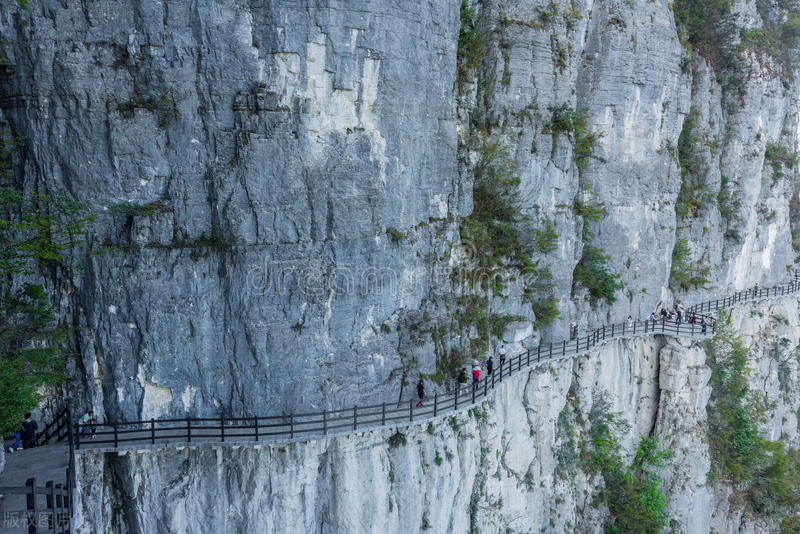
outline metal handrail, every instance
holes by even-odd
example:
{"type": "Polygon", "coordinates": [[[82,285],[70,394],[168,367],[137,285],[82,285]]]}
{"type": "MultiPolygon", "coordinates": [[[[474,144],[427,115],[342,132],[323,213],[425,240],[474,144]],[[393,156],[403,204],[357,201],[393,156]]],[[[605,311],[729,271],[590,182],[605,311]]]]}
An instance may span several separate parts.
{"type": "Polygon", "coordinates": [[[584,336],[552,343],[509,357],[488,376],[476,384],[457,384],[453,392],[442,395],[438,394],[424,402],[435,404],[416,408],[416,399],[412,399],[398,407],[386,403],[317,412],[258,417],[224,418],[220,417],[155,419],[127,422],[110,422],[74,426],[75,450],[98,445],[118,447],[127,443],[176,443],[242,441],[283,441],[327,436],[333,433],[373,430],[379,428],[400,426],[402,422],[417,423],[463,410],[473,406],[491,394],[496,385],[530,367],[552,360],[584,354],[608,340],[655,334],[665,334],[683,337],[707,337],[716,333],[716,319],[708,314],[743,302],[792,294],[800,291],[800,276],[796,270],[793,282],[771,288],[747,290],[687,308],[687,317],[693,316],[704,323],[694,322],[678,323],[661,319],[616,323],[598,328],[584,336]]]}

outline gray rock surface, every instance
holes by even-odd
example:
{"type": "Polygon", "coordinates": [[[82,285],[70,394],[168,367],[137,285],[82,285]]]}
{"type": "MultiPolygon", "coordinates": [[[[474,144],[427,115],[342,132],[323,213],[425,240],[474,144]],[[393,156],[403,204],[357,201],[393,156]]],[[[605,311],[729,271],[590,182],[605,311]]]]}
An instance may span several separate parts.
{"type": "Polygon", "coordinates": [[[24,182],[31,187],[72,195],[103,214],[91,237],[92,248],[113,247],[115,252],[87,257],[85,269],[63,285],[76,290],[66,302],[70,318],[81,329],[78,341],[87,403],[111,417],[137,418],[175,414],[262,414],[351,404],[363,397],[397,397],[399,386],[398,336],[379,328],[420,307],[433,282],[426,256],[457,240],[447,217],[459,216],[463,200],[456,170],[456,127],[452,91],[458,30],[458,4],[451,2],[369,2],[306,6],[294,3],[228,2],[95,2],[90,5],[45,1],[33,3],[27,13],[5,2],[0,9],[0,26],[13,70],[2,83],[3,114],[14,132],[24,137],[24,182]],[[401,244],[394,244],[386,229],[410,233],[401,244]]]}
{"type": "MultiPolygon", "coordinates": [[[[52,286],[65,320],[76,326],[82,401],[110,417],[131,419],[186,414],[268,414],[398,398],[403,375],[435,371],[441,341],[409,331],[408,325],[445,327],[446,347],[468,346],[467,334],[452,332],[449,268],[458,266],[458,219],[472,210],[471,175],[460,162],[476,92],[455,83],[460,8],[457,2],[326,4],[203,2],[72,3],[41,0],[26,13],[10,2],[0,7],[0,32],[9,62],[0,89],[3,122],[24,139],[20,180],[33,189],[70,194],[103,214],[89,239],[94,253],[83,258],[84,270],[64,269],[52,286]]],[[[492,31],[481,71],[485,107],[495,127],[513,134],[522,210],[537,225],[552,219],[559,234],[556,251],[537,259],[552,268],[562,317],[541,333],[524,324],[534,317],[518,291],[506,299],[491,299],[492,313],[523,316],[503,337],[522,346],[565,337],[570,321],[584,328],[631,314],[641,317],[677,296],[686,301],[783,277],[792,261],[789,202],[797,169],[776,181],[763,157],[768,142],[797,148],[798,82],[784,82],[768,60],[750,53],[740,106],[724,106],[720,84],[701,56],[686,57],[667,1],[575,2],[572,9],[538,0],[508,4],[487,2],[481,10],[492,31]],[[691,220],[678,220],[674,211],[681,180],[675,147],[688,113],[696,109],[712,198],[725,174],[741,199],[739,241],[724,238],[726,224],[714,203],[691,220]],[[573,288],[572,272],[586,244],[575,200],[597,202],[607,213],[590,227],[625,286],[614,305],[590,305],[582,288],[573,288]],[[585,111],[589,128],[600,135],[595,159],[579,170],[573,158],[574,137],[547,131],[552,106],[585,111]],[[688,238],[695,259],[708,268],[709,288],[675,296],[668,284],[675,236],[688,238]]],[[[753,1],[739,5],[745,29],[763,24],[753,1]]]]}
{"type": "MultiPolygon", "coordinates": [[[[109,527],[120,533],[175,533],[204,531],[245,532],[262,529],[278,532],[422,532],[468,532],[474,526],[482,532],[601,532],[609,511],[593,502],[603,478],[582,472],[580,464],[567,474],[564,452],[568,436],[558,424],[562,413],[577,414],[573,429],[577,436],[587,431],[587,416],[601,394],[607,395],[610,412],[618,412],[629,427],[621,443],[630,452],[642,434],[651,434],[676,455],[661,472],[674,532],[750,533],[775,531],[777,525],[745,515],[725,484],[708,484],[710,464],[705,422],[711,373],[703,349],[657,335],[652,337],[612,341],[588,356],[544,365],[506,381],[487,402],[467,413],[425,424],[400,428],[408,442],[393,449],[386,442],[395,431],[376,431],[323,440],[259,446],[201,446],[149,449],[121,453],[81,452],[78,458],[79,498],[76,529],[91,533],[109,527]]],[[[786,337],[791,348],[799,344],[800,307],[796,297],[739,306],[732,319],[753,355],[750,387],[767,390],[773,404],[761,429],[795,447],[800,443],[797,416],[798,363],[791,359],[787,380],[781,386],[774,360],[768,353],[772,343],[786,337]]]]}
{"type": "MultiPolygon", "coordinates": [[[[781,76],[774,62],[751,51],[744,56],[743,83],[733,106],[709,62],[683,47],[668,0],[576,0],[570,7],[546,0],[486,1],[479,10],[492,30],[477,82],[457,84],[459,1],[387,2],[94,1],[35,0],[26,12],[12,2],[0,3],[0,36],[9,65],[0,69],[0,122],[24,139],[18,179],[33,190],[67,194],[101,213],[85,251],[47,280],[64,321],[76,327],[76,396],[107,420],[189,415],[264,415],[398,399],[405,377],[434,372],[445,349],[468,346],[477,329],[458,324],[450,269],[469,264],[469,250],[460,242],[459,219],[472,211],[471,114],[484,111],[492,128],[512,141],[522,209],[536,228],[551,220],[559,234],[555,251],[535,259],[552,268],[561,316],[550,328],[538,332],[518,287],[488,301],[491,313],[520,316],[500,337],[514,350],[565,337],[570,321],[584,329],[629,315],[644,317],[659,303],[684,302],[784,279],[795,255],[790,227],[798,224],[797,165],[777,177],[765,155],[769,143],[799,149],[800,77],[781,76]],[[591,304],[572,272],[589,242],[576,201],[597,203],[606,213],[588,227],[625,285],[614,304],[591,304]],[[705,169],[706,205],[689,219],[675,213],[681,182],[677,142],[692,116],[695,152],[705,169]],[[588,128],[599,136],[594,158],[579,170],[575,160],[575,136],[550,131],[551,108],[561,106],[585,112],[588,128]],[[687,238],[693,261],[708,269],[708,287],[681,293],[669,284],[673,245],[687,238]],[[725,175],[741,206],[725,217],[716,201],[725,175]]],[[[725,487],[707,485],[709,461],[705,431],[709,371],[702,350],[657,338],[612,343],[590,356],[520,376],[472,416],[407,430],[408,446],[390,450],[387,432],[261,448],[209,447],[81,455],[78,531],[163,532],[251,532],[267,521],[275,531],[359,531],[417,532],[426,524],[436,532],[545,530],[599,532],[608,511],[591,505],[600,481],[579,470],[566,479],[558,475],[558,417],[569,403],[585,414],[602,391],[632,427],[624,442],[629,450],[640,433],[652,433],[681,457],[663,472],[677,532],[762,532],[776,529],[741,513],[725,487]]],[[[797,346],[797,300],[785,299],[761,318],[758,308],[742,308],[735,319],[756,352],[754,379],[776,405],[762,429],[798,447],[796,395],[787,394],[766,354],[773,341],[786,337],[797,346]]],[[[745,31],[764,25],[755,0],[736,2],[745,31]]],[[[493,351],[499,339],[483,339],[493,351]]]]}

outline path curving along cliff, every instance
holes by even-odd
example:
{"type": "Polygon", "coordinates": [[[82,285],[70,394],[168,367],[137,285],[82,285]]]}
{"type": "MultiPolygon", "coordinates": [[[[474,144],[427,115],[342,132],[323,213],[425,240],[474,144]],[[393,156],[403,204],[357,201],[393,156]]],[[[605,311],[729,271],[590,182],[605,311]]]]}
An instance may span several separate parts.
{"type": "Polygon", "coordinates": [[[452,393],[435,396],[420,407],[416,407],[414,398],[394,404],[381,403],[338,410],[264,417],[220,418],[180,418],[100,423],[91,427],[77,425],[71,430],[75,450],[121,450],[157,446],[181,446],[194,443],[250,443],[289,442],[394,428],[409,424],[423,422],[471,409],[491,395],[499,384],[525,369],[550,361],[584,355],[610,340],[655,335],[665,335],[698,339],[713,336],[716,328],[716,319],[706,314],[733,307],[738,303],[777,298],[800,292],[800,273],[795,271],[793,281],[772,287],[748,289],[688,307],[688,313],[693,314],[704,323],[679,323],[663,320],[626,322],[604,325],[585,336],[554,343],[511,356],[491,374],[476,384],[456,384],[452,393]]]}

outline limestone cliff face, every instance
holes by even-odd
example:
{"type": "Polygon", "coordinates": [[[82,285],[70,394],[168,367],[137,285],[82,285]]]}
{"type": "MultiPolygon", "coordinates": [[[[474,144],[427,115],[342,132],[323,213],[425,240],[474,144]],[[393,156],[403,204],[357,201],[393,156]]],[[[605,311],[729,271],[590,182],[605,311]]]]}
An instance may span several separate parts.
{"type": "MultiPolygon", "coordinates": [[[[495,126],[513,134],[526,213],[535,221],[552,219],[561,235],[558,251],[546,257],[556,277],[556,295],[561,299],[562,321],[555,330],[563,337],[567,320],[598,325],[612,317],[647,316],[659,300],[671,304],[674,296],[692,303],[723,291],[784,279],[794,260],[789,221],[789,201],[795,189],[797,171],[779,167],[785,175],[776,174],[765,155],[768,145],[780,145],[797,152],[800,84],[766,55],[747,49],[738,76],[743,82],[732,90],[699,51],[689,52],[681,43],[671,2],[646,0],[595,2],[588,0],[568,4],[541,2],[491,2],[485,9],[494,29],[491,51],[484,63],[484,95],[495,126]],[[607,251],[612,271],[620,274],[624,287],[616,304],[594,308],[585,303],[581,287],[571,294],[573,269],[588,242],[607,251]],[[555,107],[585,112],[589,130],[600,136],[593,154],[605,160],[586,158],[577,168],[574,136],[548,128],[555,107]],[[691,250],[687,263],[706,273],[708,291],[669,287],[673,248],[677,238],[686,239],[691,250]],[[682,184],[682,170],[692,166],[702,177],[697,189],[698,209],[684,216],[678,206],[682,184]],[[583,214],[574,209],[575,200],[593,202],[605,208],[605,216],[589,225],[594,236],[586,240],[583,214]],[[678,149],[682,134],[691,146],[692,162],[678,149]]],[[[767,27],[766,9],[756,9],[756,2],[733,2],[741,32],[767,27]]],[[[718,47],[737,46],[737,36],[732,43],[718,42],[718,47]]]]}
{"type": "Polygon", "coordinates": [[[272,413],[351,403],[363,396],[397,396],[401,365],[397,335],[379,328],[418,308],[432,283],[428,260],[456,239],[452,222],[469,193],[461,190],[456,167],[456,126],[452,92],[459,25],[458,4],[445,1],[303,5],[292,2],[65,2],[34,1],[28,13],[5,1],[0,9],[0,26],[9,62],[1,88],[4,118],[15,134],[24,137],[22,181],[29,187],[67,194],[87,203],[102,215],[90,239],[92,248],[109,247],[110,253],[87,257],[84,270],[59,288],[75,292],[63,303],[76,327],[88,403],[118,419],[185,413],[272,413]],[[387,230],[406,236],[400,246],[387,230]]]}
{"type": "MultiPolygon", "coordinates": [[[[691,262],[705,270],[711,293],[782,279],[794,255],[789,224],[795,171],[784,167],[781,179],[765,161],[767,147],[777,144],[796,151],[799,84],[762,54],[746,53],[739,96],[732,103],[705,57],[685,51],[667,0],[574,1],[569,7],[538,0],[474,4],[490,31],[479,69],[463,83],[457,83],[458,1],[333,3],[253,2],[63,2],[40,0],[23,12],[13,2],[0,5],[0,38],[7,42],[0,94],[3,122],[23,140],[19,180],[29,188],[72,195],[101,213],[90,242],[83,270],[58,272],[53,288],[65,320],[76,326],[84,402],[116,419],[179,414],[267,414],[397,398],[405,373],[436,371],[437,339],[402,328],[453,314],[442,296],[453,296],[448,269],[459,264],[459,219],[472,210],[470,126],[479,107],[492,127],[511,138],[523,212],[537,226],[550,219],[558,233],[555,251],[535,259],[552,268],[561,317],[544,333],[531,329],[532,310],[518,295],[490,301],[492,312],[524,319],[504,331],[505,341],[529,346],[544,338],[564,338],[571,320],[584,327],[628,315],[646,316],[659,301],[671,302],[671,254],[677,238],[688,240],[691,262]],[[624,285],[615,304],[591,306],[571,274],[589,242],[577,201],[602,205],[606,214],[590,225],[592,246],[603,248],[624,285]],[[682,180],[677,147],[690,116],[698,160],[704,164],[706,206],[690,217],[675,215],[682,180]],[[586,111],[587,128],[599,135],[593,157],[576,162],[575,137],[548,127],[555,107],[586,111]],[[713,201],[721,191],[740,202],[732,216],[713,201]]],[[[767,24],[755,1],[736,2],[741,29],[750,30],[767,24]]],[[[677,295],[689,302],[710,293],[692,289],[677,295]]],[[[469,344],[448,330],[450,347],[469,344]]]]}
{"type": "MultiPolygon", "coordinates": [[[[408,443],[393,449],[387,443],[391,431],[368,432],[342,438],[254,447],[210,446],[133,451],[122,454],[85,452],[79,455],[79,531],[94,532],[107,525],[122,532],[249,532],[255,530],[282,532],[420,532],[468,532],[475,526],[482,532],[602,532],[607,510],[592,503],[602,480],[568,464],[564,452],[569,437],[559,421],[563,413],[588,414],[605,394],[611,411],[620,413],[630,427],[622,443],[630,450],[641,435],[650,433],[677,456],[661,472],[674,532],[773,532],[777,526],[741,513],[725,484],[712,485],[707,478],[710,468],[706,422],[710,372],[703,349],[660,336],[616,341],[587,356],[543,366],[504,382],[492,398],[475,410],[428,424],[402,428],[408,443]]],[[[792,348],[799,344],[800,309],[796,297],[738,307],[732,320],[754,355],[750,386],[767,394],[773,406],[763,426],[768,436],[795,447],[800,445],[796,412],[800,399],[791,394],[799,385],[797,360],[790,360],[780,382],[775,360],[768,353],[774,342],[786,338],[792,348]]],[[[587,429],[578,421],[573,431],[581,433],[587,429]]]]}

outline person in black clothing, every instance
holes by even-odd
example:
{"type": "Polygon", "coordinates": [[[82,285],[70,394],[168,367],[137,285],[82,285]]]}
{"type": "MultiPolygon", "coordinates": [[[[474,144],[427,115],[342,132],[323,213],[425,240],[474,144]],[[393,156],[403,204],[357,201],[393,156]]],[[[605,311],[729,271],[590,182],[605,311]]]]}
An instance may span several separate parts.
{"type": "Polygon", "coordinates": [[[700,324],[702,328],[701,332],[703,333],[701,334],[706,334],[706,323],[703,317],[701,317],[700,324]]]}
{"type": "Polygon", "coordinates": [[[425,396],[425,391],[424,384],[422,379],[420,379],[417,385],[417,392],[419,400],[417,404],[415,405],[418,407],[423,405],[423,401],[425,396]]]}
{"type": "Polygon", "coordinates": [[[493,369],[494,363],[493,358],[490,354],[489,358],[486,363],[487,372],[487,376],[491,376],[493,369]]]}
{"type": "Polygon", "coordinates": [[[21,436],[23,449],[28,449],[36,446],[36,433],[38,429],[37,423],[33,420],[30,411],[25,414],[25,420],[21,424],[21,436]]]}
{"type": "Polygon", "coordinates": [[[462,369],[459,374],[458,379],[459,384],[464,384],[468,382],[468,376],[466,370],[466,368],[462,368],[462,369]]]}

